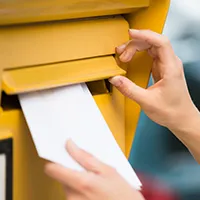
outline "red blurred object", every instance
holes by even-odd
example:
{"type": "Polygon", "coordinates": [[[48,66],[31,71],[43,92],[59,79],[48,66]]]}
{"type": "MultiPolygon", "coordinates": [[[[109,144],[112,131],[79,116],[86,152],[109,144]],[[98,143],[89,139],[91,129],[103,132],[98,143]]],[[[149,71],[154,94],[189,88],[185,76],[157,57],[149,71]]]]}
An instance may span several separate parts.
{"type": "Polygon", "coordinates": [[[139,177],[141,181],[143,186],[142,187],[142,191],[141,191],[143,195],[146,200],[180,200],[174,190],[173,192],[172,189],[167,188],[163,183],[161,183],[153,178],[149,177],[150,176],[145,176],[140,174],[139,177]]]}

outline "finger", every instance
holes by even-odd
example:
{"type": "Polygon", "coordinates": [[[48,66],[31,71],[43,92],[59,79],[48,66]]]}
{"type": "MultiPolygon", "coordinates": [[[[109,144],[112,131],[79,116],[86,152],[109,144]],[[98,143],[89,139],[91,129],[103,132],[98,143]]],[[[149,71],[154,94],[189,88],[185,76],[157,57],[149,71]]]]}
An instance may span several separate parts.
{"type": "Polygon", "coordinates": [[[114,85],[122,94],[131,99],[135,101],[139,104],[141,105],[144,104],[147,98],[147,91],[144,89],[138,86],[125,77],[121,76],[116,76],[114,77],[109,79],[110,83],[114,85]]]}
{"type": "Polygon", "coordinates": [[[66,197],[67,200],[83,200],[83,195],[80,189],[80,191],[78,190],[74,190],[70,188],[65,188],[67,187],[63,186],[63,189],[65,193],[66,197]]]}
{"type": "Polygon", "coordinates": [[[115,60],[118,66],[122,66],[121,65],[122,62],[120,60],[118,55],[116,53],[115,58],[115,60]]]}
{"type": "Polygon", "coordinates": [[[128,44],[124,44],[118,47],[116,47],[116,53],[120,55],[122,52],[123,54],[123,52],[125,49],[127,45],[128,44]]]}
{"type": "Polygon", "coordinates": [[[58,164],[53,163],[49,163],[45,165],[45,173],[50,177],[56,180],[61,183],[70,188],[77,188],[77,184],[81,182],[85,179],[85,174],[81,172],[77,171],[67,168],[64,167],[58,164]]]}
{"type": "Polygon", "coordinates": [[[148,50],[149,49],[151,49],[156,50],[152,52],[157,55],[154,55],[161,60],[159,61],[161,61],[167,64],[167,63],[174,62],[175,56],[171,45],[168,39],[164,36],[152,31],[148,30],[138,30],[130,29],[129,32],[130,37],[134,40],[139,40],[144,43],[149,44],[148,50]]]}
{"type": "Polygon", "coordinates": [[[76,145],[75,144],[72,140],[68,140],[66,146],[68,152],[74,160],[75,160],[84,168],[88,171],[90,171],[99,174],[104,172],[110,167],[108,166],[97,159],[92,155],[82,149],[81,149],[76,145]]]}
{"type": "Polygon", "coordinates": [[[150,46],[148,43],[138,40],[131,40],[127,45],[125,49],[121,55],[119,56],[121,57],[119,57],[122,62],[129,62],[133,57],[136,52],[142,51],[147,49],[151,47],[150,46]]]}
{"type": "Polygon", "coordinates": [[[123,53],[126,48],[127,44],[128,46],[129,41],[117,47],[116,48],[116,53],[120,55],[121,54],[123,53]]]}
{"type": "Polygon", "coordinates": [[[138,40],[145,41],[149,44],[157,47],[161,47],[165,45],[166,43],[167,42],[168,42],[167,38],[166,38],[162,35],[157,33],[150,30],[143,30],[129,29],[129,34],[132,39],[136,39],[138,40]]]}

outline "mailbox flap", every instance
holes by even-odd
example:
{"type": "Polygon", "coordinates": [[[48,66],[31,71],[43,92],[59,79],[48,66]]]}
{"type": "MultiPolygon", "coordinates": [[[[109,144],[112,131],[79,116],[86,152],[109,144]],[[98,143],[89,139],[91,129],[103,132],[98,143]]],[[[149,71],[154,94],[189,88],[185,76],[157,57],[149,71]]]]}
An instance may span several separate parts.
{"type": "Polygon", "coordinates": [[[89,82],[97,80],[105,79],[117,75],[124,75],[126,72],[117,65],[115,60],[113,56],[106,56],[104,57],[99,57],[88,59],[78,60],[60,63],[37,66],[32,67],[22,68],[7,70],[3,72],[2,83],[2,89],[8,94],[15,94],[32,91],[62,86],[74,84],[84,82],[89,82]]]}

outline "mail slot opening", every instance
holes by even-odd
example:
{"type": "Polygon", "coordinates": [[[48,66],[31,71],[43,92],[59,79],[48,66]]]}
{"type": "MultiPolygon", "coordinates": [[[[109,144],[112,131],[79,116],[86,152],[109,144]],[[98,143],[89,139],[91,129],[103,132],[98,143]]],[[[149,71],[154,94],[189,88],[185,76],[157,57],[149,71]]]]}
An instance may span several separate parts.
{"type": "Polygon", "coordinates": [[[1,108],[6,111],[9,110],[18,109],[20,108],[20,104],[18,98],[18,96],[16,95],[7,95],[3,90],[1,97],[1,108]]]}
{"type": "MultiPolygon", "coordinates": [[[[86,82],[87,85],[89,90],[93,96],[102,94],[106,94],[111,92],[111,87],[109,82],[108,79],[103,79],[105,80],[100,80],[88,82],[86,82]]],[[[10,95],[6,94],[3,90],[1,97],[1,105],[2,109],[6,111],[7,110],[20,109],[21,107],[18,99],[18,95],[10,95]]]]}
{"type": "Polygon", "coordinates": [[[93,96],[96,95],[102,94],[106,94],[111,92],[110,84],[108,80],[109,79],[103,79],[105,80],[100,80],[89,82],[86,83],[88,87],[88,88],[93,96]]]}

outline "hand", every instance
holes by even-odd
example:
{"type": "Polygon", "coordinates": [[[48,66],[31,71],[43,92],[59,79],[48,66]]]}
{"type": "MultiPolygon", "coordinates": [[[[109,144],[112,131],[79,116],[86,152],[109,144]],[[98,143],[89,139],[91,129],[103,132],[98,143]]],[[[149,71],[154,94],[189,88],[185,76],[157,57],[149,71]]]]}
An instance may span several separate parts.
{"type": "Polygon", "coordinates": [[[184,75],[183,68],[181,61],[174,53],[169,41],[166,37],[151,31],[147,30],[130,30],[129,33],[132,40],[121,46],[116,50],[119,55],[119,59],[123,62],[129,62],[137,51],[141,51],[146,50],[153,59],[152,74],[154,81],[154,85],[146,89],[140,87],[135,84],[126,78],[121,76],[117,76],[110,79],[110,82],[120,90],[124,95],[137,102],[148,116],[154,121],[159,124],[167,127],[171,129],[175,129],[179,126],[181,126],[199,114],[190,97],[187,87],[184,75]]]}
{"type": "Polygon", "coordinates": [[[145,200],[140,193],[132,188],[113,168],[104,164],[98,160],[94,157],[83,150],[79,149],[72,141],[68,141],[67,145],[67,149],[69,153],[72,157],[74,159],[82,166],[87,170],[82,172],[65,168],[57,164],[52,163],[48,163],[45,168],[46,174],[60,182],[64,187],[66,194],[68,200],[129,200],[145,200]]]}

